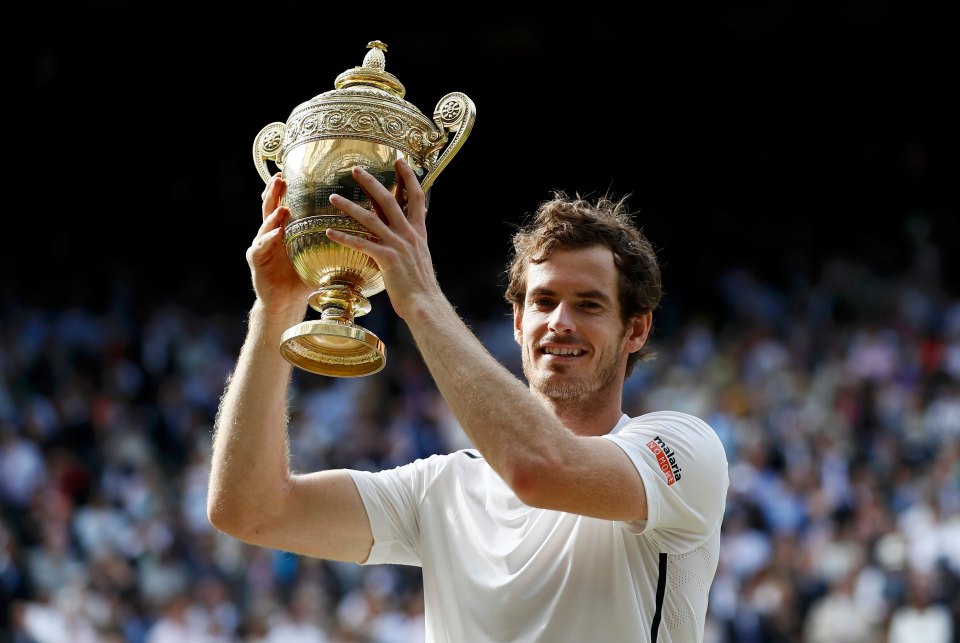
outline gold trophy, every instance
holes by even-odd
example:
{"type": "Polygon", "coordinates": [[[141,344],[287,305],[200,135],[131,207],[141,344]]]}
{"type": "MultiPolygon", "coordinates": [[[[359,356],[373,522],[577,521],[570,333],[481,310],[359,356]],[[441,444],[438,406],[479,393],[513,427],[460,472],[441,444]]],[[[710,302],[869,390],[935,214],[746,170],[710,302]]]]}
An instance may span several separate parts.
{"type": "Polygon", "coordinates": [[[386,365],[386,347],[374,333],[354,323],[354,318],[370,312],[369,297],[385,289],[378,265],[367,255],[332,242],[324,234],[329,227],[373,239],[372,233],[330,205],[329,197],[333,192],[371,209],[370,197],[352,180],[351,167],[361,165],[396,195],[398,188],[394,162],[403,157],[416,174],[428,200],[432,183],[464,143],[474,123],[476,110],[470,98],[459,92],[449,93],[437,102],[432,121],[404,98],[406,89],[395,76],[385,71],[385,43],[371,41],[361,66],[343,72],[335,79],[335,89],[320,94],[294,108],[286,123],[276,121],[263,127],[254,140],[253,155],[258,172],[266,183],[272,177],[266,161],[271,161],[282,171],[288,187],[282,203],[291,211],[284,233],[284,243],[291,261],[301,279],[315,289],[307,303],[321,318],[304,321],[286,330],[281,339],[280,353],[294,366],[316,374],[338,377],[358,377],[376,373],[386,365]]]}

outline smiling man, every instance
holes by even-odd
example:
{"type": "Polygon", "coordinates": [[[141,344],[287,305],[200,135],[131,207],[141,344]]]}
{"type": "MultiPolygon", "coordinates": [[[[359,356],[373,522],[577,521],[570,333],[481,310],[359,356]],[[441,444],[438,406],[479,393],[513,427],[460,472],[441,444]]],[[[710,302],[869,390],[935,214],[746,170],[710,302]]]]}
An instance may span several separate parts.
{"type": "Polygon", "coordinates": [[[506,297],[513,307],[514,330],[521,352],[526,385],[494,359],[460,318],[438,285],[427,242],[425,198],[411,169],[399,160],[397,168],[407,199],[397,198],[360,167],[352,173],[377,205],[372,212],[334,194],[330,202],[375,234],[375,240],[328,230],[329,239],[370,255],[379,265],[394,310],[407,324],[440,391],[475,447],[378,472],[333,470],[298,475],[289,470],[286,395],[292,369],[277,349],[282,331],[305,317],[306,288],[290,265],[281,238],[288,211],[279,205],[285,186],[281,176],[273,177],[263,194],[263,222],[247,253],[256,296],[249,318],[248,336],[223,398],[216,425],[207,514],[216,527],[249,543],[317,557],[366,564],[390,563],[422,566],[428,642],[640,641],[685,643],[703,640],[708,594],[716,570],[728,479],[726,454],[714,431],[701,419],[668,409],[630,418],[622,410],[623,384],[638,362],[651,356],[646,347],[661,292],[660,270],[652,246],[631,221],[623,200],[588,201],[556,193],[515,236],[506,297]]]}

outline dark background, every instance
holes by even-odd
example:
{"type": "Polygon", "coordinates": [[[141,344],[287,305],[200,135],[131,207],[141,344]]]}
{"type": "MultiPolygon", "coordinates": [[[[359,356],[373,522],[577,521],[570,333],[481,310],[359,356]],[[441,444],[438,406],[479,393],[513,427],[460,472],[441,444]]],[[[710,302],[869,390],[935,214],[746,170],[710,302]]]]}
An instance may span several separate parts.
{"type": "Polygon", "coordinates": [[[476,103],[478,114],[471,136],[434,185],[428,223],[438,275],[456,304],[468,315],[501,314],[502,272],[512,228],[555,188],[587,195],[631,195],[629,204],[661,254],[667,299],[676,310],[710,309],[715,303],[717,274],[742,265],[778,288],[800,275],[815,281],[826,258],[841,256],[866,263],[881,276],[898,274],[910,261],[910,222],[923,221],[941,252],[944,288],[958,292],[958,79],[960,3],[798,2],[728,2],[707,8],[660,4],[613,10],[590,4],[517,13],[517,4],[482,4],[453,16],[437,6],[400,6],[379,15],[360,5],[264,5],[256,11],[185,9],[177,19],[168,12],[118,3],[71,9],[29,8],[5,11],[7,206],[0,239],[3,296],[18,305],[101,307],[118,286],[126,287],[145,310],[171,299],[200,310],[242,314],[253,300],[244,252],[259,224],[260,181],[250,153],[255,134],[270,121],[285,121],[294,106],[332,88],[337,74],[361,63],[370,39],[387,42],[386,67],[407,87],[406,99],[429,115],[443,94],[461,90],[476,103]]]}

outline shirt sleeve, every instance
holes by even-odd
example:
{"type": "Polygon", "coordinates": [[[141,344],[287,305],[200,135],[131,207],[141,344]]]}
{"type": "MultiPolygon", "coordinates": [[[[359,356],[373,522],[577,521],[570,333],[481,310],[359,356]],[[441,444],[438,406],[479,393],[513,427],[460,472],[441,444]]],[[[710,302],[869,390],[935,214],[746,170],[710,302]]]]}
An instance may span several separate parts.
{"type": "Polygon", "coordinates": [[[370,524],[374,542],[368,557],[362,564],[368,565],[389,563],[422,566],[422,561],[419,549],[420,536],[419,511],[421,496],[416,490],[422,488],[423,472],[423,459],[400,467],[376,472],[354,470],[350,472],[362,499],[370,524]]]}
{"type": "Polygon", "coordinates": [[[625,524],[627,529],[635,533],[643,533],[667,553],[684,553],[698,547],[708,540],[719,527],[724,513],[728,483],[728,463],[722,443],[709,425],[698,417],[676,412],[657,412],[634,418],[618,432],[604,437],[618,445],[633,462],[643,482],[647,498],[648,520],[625,524]]]}

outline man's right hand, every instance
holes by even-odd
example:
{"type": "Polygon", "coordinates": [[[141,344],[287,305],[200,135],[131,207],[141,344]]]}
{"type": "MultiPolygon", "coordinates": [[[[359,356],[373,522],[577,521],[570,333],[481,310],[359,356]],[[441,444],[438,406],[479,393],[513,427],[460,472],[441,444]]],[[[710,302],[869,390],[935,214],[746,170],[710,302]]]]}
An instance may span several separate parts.
{"type": "Polygon", "coordinates": [[[311,289],[298,275],[289,259],[283,240],[284,226],[290,214],[289,210],[279,204],[286,190],[286,183],[278,171],[268,182],[262,194],[262,223],[246,253],[246,258],[251,271],[255,294],[269,313],[289,313],[297,309],[303,314],[311,289]]]}

